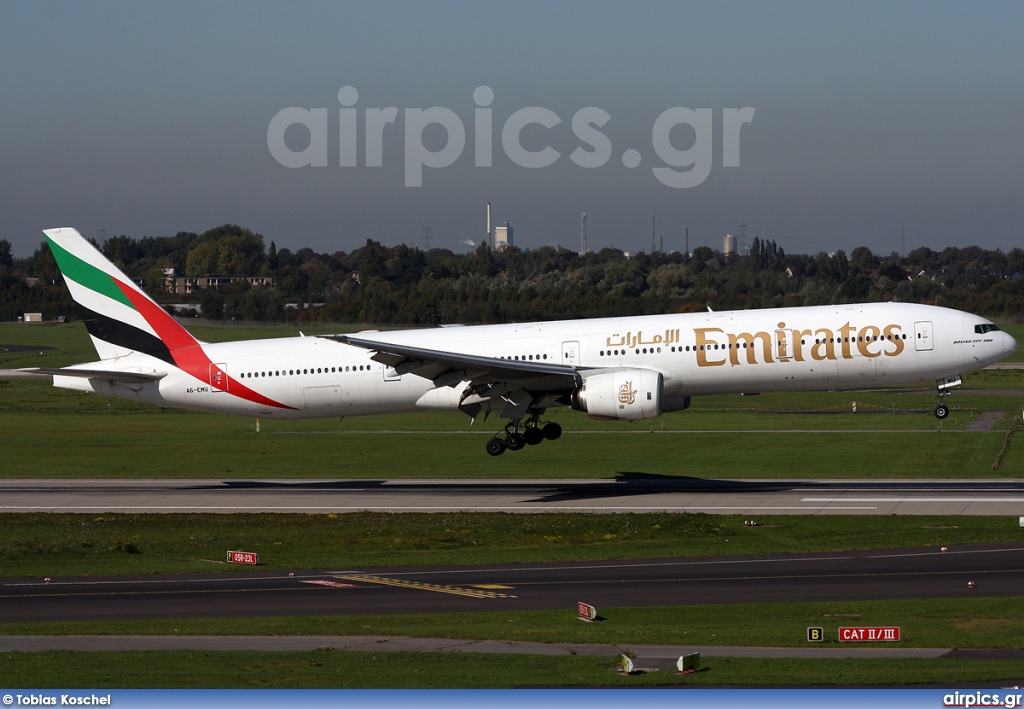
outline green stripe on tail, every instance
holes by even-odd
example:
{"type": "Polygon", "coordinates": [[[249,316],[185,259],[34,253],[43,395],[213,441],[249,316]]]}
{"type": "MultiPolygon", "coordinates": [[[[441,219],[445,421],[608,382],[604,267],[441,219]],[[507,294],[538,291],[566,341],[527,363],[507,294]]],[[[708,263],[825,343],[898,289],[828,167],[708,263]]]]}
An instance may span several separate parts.
{"type": "Polygon", "coordinates": [[[52,252],[63,275],[84,287],[108,297],[129,307],[135,309],[132,303],[114,281],[110,275],[84,261],[62,248],[47,236],[47,241],[52,252]]]}

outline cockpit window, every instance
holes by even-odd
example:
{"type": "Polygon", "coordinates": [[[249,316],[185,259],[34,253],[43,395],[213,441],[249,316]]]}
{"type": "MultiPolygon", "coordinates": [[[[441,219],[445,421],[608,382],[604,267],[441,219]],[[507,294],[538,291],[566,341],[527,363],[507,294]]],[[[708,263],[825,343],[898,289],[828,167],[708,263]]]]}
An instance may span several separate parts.
{"type": "Polygon", "coordinates": [[[982,334],[986,333],[1000,330],[996,325],[989,323],[975,325],[974,331],[978,334],[982,334]]]}

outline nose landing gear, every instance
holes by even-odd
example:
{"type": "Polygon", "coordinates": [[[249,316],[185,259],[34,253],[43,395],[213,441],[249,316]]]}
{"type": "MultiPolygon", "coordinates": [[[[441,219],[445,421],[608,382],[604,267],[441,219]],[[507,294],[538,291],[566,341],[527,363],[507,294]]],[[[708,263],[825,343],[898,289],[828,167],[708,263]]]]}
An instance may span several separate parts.
{"type": "Polygon", "coordinates": [[[935,417],[940,420],[947,418],[951,410],[945,405],[944,398],[951,388],[959,386],[963,383],[961,376],[957,375],[937,380],[937,391],[938,403],[933,412],[935,417]]]}

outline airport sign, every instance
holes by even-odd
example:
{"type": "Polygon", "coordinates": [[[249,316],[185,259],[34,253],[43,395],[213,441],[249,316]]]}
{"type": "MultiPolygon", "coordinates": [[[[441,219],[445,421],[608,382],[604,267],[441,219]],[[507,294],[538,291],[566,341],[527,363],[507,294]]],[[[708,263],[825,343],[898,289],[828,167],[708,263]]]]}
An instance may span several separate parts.
{"type": "Polygon", "coordinates": [[[235,563],[253,565],[258,565],[258,555],[254,553],[239,551],[227,551],[227,561],[230,563],[235,563]]]}
{"type": "Polygon", "coordinates": [[[896,642],[900,641],[900,627],[839,627],[839,642],[896,642]]]}

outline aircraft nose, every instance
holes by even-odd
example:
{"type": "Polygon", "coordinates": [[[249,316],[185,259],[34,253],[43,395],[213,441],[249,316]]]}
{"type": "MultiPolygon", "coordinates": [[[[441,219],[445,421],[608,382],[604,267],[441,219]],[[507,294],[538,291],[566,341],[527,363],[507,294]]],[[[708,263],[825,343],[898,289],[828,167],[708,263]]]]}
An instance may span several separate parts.
{"type": "Polygon", "coordinates": [[[1012,354],[1017,350],[1018,344],[1015,338],[1008,334],[1004,332],[1004,356],[1008,356],[1012,354]]]}

